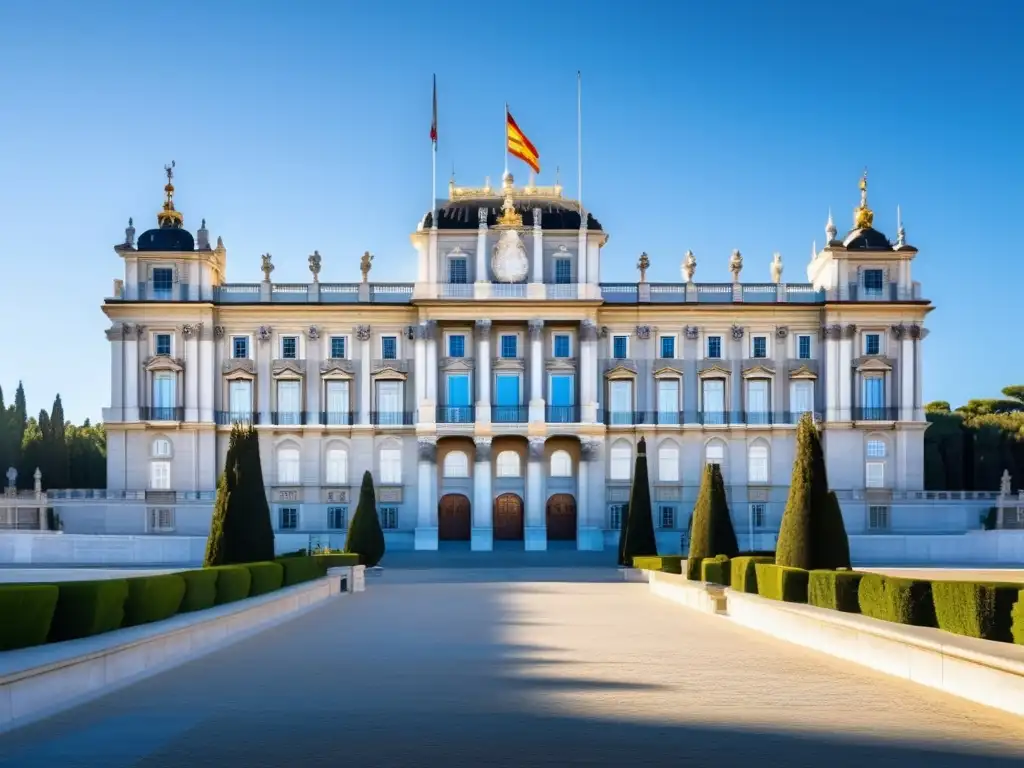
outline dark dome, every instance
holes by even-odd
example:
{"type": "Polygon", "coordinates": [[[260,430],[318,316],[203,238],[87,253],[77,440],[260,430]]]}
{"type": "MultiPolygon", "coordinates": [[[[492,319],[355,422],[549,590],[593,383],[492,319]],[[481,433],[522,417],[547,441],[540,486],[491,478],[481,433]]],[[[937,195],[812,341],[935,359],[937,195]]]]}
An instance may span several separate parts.
{"type": "MultiPolygon", "coordinates": [[[[487,220],[488,228],[496,225],[502,213],[502,199],[487,198],[476,200],[460,200],[443,205],[438,210],[438,228],[442,230],[476,230],[479,225],[479,208],[488,208],[487,220]]],[[[533,208],[541,208],[541,228],[549,230],[579,230],[581,221],[581,216],[576,204],[569,201],[547,200],[516,201],[516,211],[523,216],[523,226],[530,227],[534,225],[533,208]]],[[[601,231],[602,227],[599,221],[588,213],[587,217],[588,229],[601,231]]],[[[423,228],[430,229],[433,225],[433,213],[427,213],[423,220],[423,228]]]]}
{"type": "Polygon", "coordinates": [[[167,227],[148,230],[138,238],[137,251],[194,251],[195,247],[193,235],[183,228],[167,227]]]}
{"type": "Polygon", "coordinates": [[[871,250],[880,251],[893,249],[893,245],[885,235],[876,229],[870,227],[851,230],[844,239],[843,244],[848,250],[871,250]]]}

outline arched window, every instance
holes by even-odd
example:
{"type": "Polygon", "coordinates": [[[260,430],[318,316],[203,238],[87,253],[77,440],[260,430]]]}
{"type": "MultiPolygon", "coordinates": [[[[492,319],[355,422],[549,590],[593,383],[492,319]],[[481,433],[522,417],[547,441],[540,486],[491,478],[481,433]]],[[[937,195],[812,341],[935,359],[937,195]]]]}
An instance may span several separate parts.
{"type": "Polygon", "coordinates": [[[721,466],[724,462],[725,455],[724,444],[719,441],[712,441],[707,444],[705,451],[706,461],[707,464],[717,464],[721,466]]]}
{"type": "Polygon", "coordinates": [[[621,441],[612,446],[610,453],[609,472],[609,479],[616,480],[629,480],[631,477],[632,463],[632,446],[625,441],[621,441]]]}
{"type": "Polygon", "coordinates": [[[572,477],[572,460],[568,452],[564,450],[556,450],[551,454],[550,461],[550,477],[572,477]]]}
{"type": "Polygon", "coordinates": [[[387,446],[381,448],[379,456],[380,472],[380,482],[383,484],[398,485],[402,483],[402,457],[401,448],[397,446],[387,446]]]}
{"type": "Polygon", "coordinates": [[[169,458],[172,454],[172,448],[170,440],[165,437],[157,437],[152,444],[152,456],[155,458],[169,458]]]}
{"type": "Polygon", "coordinates": [[[679,448],[673,443],[668,443],[660,446],[658,450],[658,480],[661,482],[678,482],[679,478],[679,448]]]}
{"type": "Polygon", "coordinates": [[[326,457],[326,484],[339,485],[347,484],[348,478],[348,450],[342,447],[332,447],[327,450],[326,457]]]}
{"type": "Polygon", "coordinates": [[[466,453],[461,451],[451,451],[445,455],[443,466],[443,475],[447,478],[463,478],[468,477],[469,473],[468,468],[468,457],[466,453]]]}
{"type": "Polygon", "coordinates": [[[885,488],[885,460],[887,456],[887,446],[884,440],[877,438],[869,438],[866,443],[865,488],[885,488]]]}
{"type": "Polygon", "coordinates": [[[748,447],[748,483],[753,484],[767,484],[769,481],[769,458],[768,447],[761,443],[756,443],[748,447]]]}
{"type": "Polygon", "coordinates": [[[278,485],[295,485],[300,483],[300,452],[298,448],[290,445],[278,447],[277,454],[277,481],[278,485]]]}
{"type": "Polygon", "coordinates": [[[499,453],[497,457],[497,477],[521,477],[521,464],[519,454],[513,451],[506,450],[499,453]]]}

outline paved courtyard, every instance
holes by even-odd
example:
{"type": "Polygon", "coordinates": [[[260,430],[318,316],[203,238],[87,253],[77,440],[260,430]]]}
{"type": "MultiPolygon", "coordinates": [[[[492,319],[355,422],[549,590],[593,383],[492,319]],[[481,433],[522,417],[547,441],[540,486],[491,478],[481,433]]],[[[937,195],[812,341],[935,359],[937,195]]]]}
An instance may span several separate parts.
{"type": "Polygon", "coordinates": [[[50,719],[0,737],[0,767],[118,768],[311,766],[438,767],[617,766],[813,767],[926,766],[930,768],[1020,765],[1024,759],[1024,720],[814,653],[651,596],[645,585],[622,583],[612,568],[516,567],[421,569],[409,561],[368,583],[368,592],[339,599],[233,646],[50,719]]]}

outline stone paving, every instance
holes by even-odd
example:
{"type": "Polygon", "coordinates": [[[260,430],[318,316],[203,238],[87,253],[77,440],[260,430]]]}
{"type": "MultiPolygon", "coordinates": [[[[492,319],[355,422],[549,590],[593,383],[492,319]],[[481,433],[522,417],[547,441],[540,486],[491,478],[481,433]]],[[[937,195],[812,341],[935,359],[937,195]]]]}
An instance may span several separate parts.
{"type": "Polygon", "coordinates": [[[926,766],[937,768],[1021,765],[1024,760],[1024,719],[975,705],[776,640],[649,595],[646,584],[622,583],[612,568],[505,567],[420,570],[413,561],[368,581],[366,593],[345,597],[218,652],[40,723],[0,736],[0,767],[122,768],[310,766],[438,767],[627,766],[801,767],[926,766]]]}

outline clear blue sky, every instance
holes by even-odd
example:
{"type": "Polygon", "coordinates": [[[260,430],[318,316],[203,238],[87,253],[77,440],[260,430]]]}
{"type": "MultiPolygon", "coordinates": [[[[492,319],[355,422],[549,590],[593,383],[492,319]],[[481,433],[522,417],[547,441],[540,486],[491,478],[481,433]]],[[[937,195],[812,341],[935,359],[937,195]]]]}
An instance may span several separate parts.
{"type": "Polygon", "coordinates": [[[1024,269],[1017,226],[1024,212],[1022,3],[1016,2],[619,2],[608,0],[467,4],[463,2],[67,2],[8,0],[0,5],[0,216],[4,233],[0,249],[0,381],[9,403],[19,377],[26,383],[30,412],[49,405],[60,390],[69,419],[97,418],[109,399],[109,349],[100,305],[123,266],[112,250],[132,215],[140,232],[156,223],[165,162],[177,161],[178,207],[193,232],[202,217],[228,247],[228,280],[256,282],[261,252],[274,253],[276,281],[307,280],[306,255],[321,251],[324,281],[357,281],[359,254],[372,250],[376,279],[415,279],[415,256],[407,236],[430,202],[430,74],[437,72],[440,110],[439,191],[454,164],[461,184],[501,175],[504,101],[542,153],[541,183],[551,183],[558,164],[567,190],[576,188],[576,70],[584,72],[584,199],[611,234],[602,265],[605,280],[634,280],[637,253],[650,254],[652,281],[678,281],[681,257],[688,247],[698,256],[698,280],[726,280],[730,249],[742,249],[748,281],[767,281],[772,251],[782,252],[789,281],[803,280],[812,240],[821,244],[829,205],[842,233],[850,224],[858,176],[868,166],[877,226],[894,238],[896,205],[901,203],[909,241],[921,249],[913,272],[937,307],[927,320],[924,397],[960,403],[1024,380],[1020,314],[1024,269]]]}

